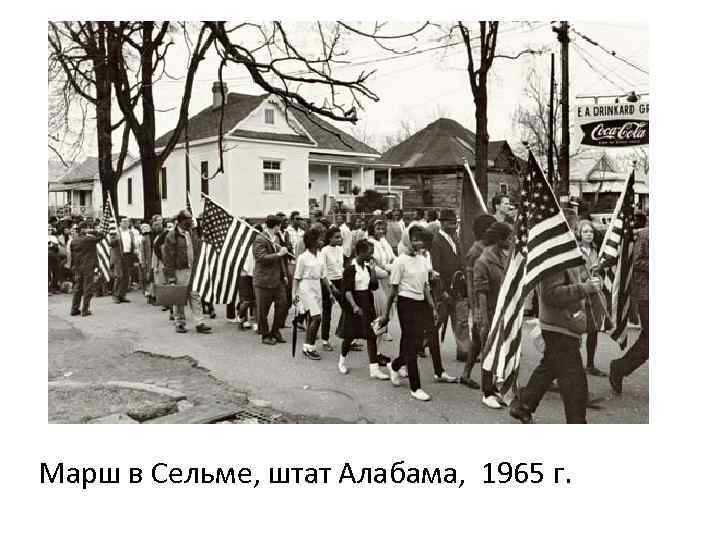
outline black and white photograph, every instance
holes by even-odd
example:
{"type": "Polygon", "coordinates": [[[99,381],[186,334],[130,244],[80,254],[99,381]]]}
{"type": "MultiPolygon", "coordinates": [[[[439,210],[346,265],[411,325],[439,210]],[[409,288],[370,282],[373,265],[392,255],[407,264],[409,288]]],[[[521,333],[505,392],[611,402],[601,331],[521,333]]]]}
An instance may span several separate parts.
{"type": "Polygon", "coordinates": [[[645,424],[649,422],[650,109],[649,28],[646,22],[551,20],[409,20],[401,21],[48,21],[48,359],[47,422],[53,424],[512,424],[551,423],[645,424]]]}

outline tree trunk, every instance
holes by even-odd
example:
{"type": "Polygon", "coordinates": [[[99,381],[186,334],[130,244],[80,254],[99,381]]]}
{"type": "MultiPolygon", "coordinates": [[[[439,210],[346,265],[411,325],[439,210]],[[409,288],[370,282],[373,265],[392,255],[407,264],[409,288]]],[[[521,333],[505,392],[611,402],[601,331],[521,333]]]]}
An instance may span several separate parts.
{"type": "Polygon", "coordinates": [[[96,101],[96,122],[99,176],[101,185],[101,205],[104,205],[106,194],[110,194],[113,207],[117,216],[117,185],[113,168],[112,151],[112,130],[111,109],[112,105],[111,84],[105,63],[105,57],[95,63],[96,101]]]}
{"type": "Polygon", "coordinates": [[[159,188],[159,177],[157,164],[158,160],[154,150],[154,145],[152,140],[149,142],[150,148],[146,148],[148,143],[144,141],[143,147],[140,147],[143,194],[143,201],[144,219],[149,220],[153,215],[162,214],[162,211],[159,188]]]}
{"type": "Polygon", "coordinates": [[[488,183],[488,151],[489,137],[487,127],[487,73],[481,70],[478,74],[478,81],[475,105],[476,135],[475,146],[475,169],[474,176],[479,190],[489,209],[488,192],[489,188],[488,183]]]}

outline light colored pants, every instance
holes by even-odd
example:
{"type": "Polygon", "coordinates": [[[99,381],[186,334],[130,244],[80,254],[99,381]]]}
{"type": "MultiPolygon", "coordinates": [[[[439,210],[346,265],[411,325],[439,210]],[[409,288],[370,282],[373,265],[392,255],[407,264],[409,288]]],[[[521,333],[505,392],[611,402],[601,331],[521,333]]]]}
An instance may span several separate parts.
{"type": "MultiPolygon", "coordinates": [[[[202,324],[204,320],[200,296],[198,292],[194,291],[190,291],[188,301],[190,308],[192,320],[196,326],[202,324]]],[[[177,285],[186,285],[190,282],[191,269],[182,269],[180,270],[176,270],[177,285]]],[[[185,305],[177,305],[174,308],[176,326],[185,325],[185,305]]]]}

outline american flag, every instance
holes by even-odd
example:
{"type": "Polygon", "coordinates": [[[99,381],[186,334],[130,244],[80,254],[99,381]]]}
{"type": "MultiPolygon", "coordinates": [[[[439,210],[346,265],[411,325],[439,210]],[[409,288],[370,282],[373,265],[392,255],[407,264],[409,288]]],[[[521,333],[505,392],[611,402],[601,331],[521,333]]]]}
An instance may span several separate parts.
{"type": "Polygon", "coordinates": [[[111,236],[117,233],[118,228],[109,192],[105,202],[103,213],[100,224],[100,232],[102,236],[101,241],[97,243],[96,248],[98,260],[98,266],[106,281],[110,282],[110,246],[109,244],[111,236]]]}
{"type": "Polygon", "coordinates": [[[520,362],[524,299],[542,279],[551,274],[576,266],[584,265],[584,260],[571,230],[553,192],[531,152],[528,161],[528,171],[522,183],[521,199],[516,222],[516,240],[513,255],[499,293],[491,328],[483,353],[483,369],[491,371],[502,394],[506,393],[516,386],[520,362]]]}
{"type": "Polygon", "coordinates": [[[241,271],[248,253],[251,249],[257,232],[250,224],[234,217],[206,196],[204,204],[203,238],[192,282],[193,290],[197,291],[205,302],[223,304],[230,304],[235,296],[241,271]]]}
{"type": "Polygon", "coordinates": [[[630,301],[630,293],[633,269],[634,225],[634,191],[635,175],[633,170],[628,178],[624,191],[617,203],[611,224],[605,235],[599,256],[599,266],[605,269],[603,281],[603,291],[610,314],[610,321],[614,327],[610,334],[623,350],[627,345],[627,329],[630,301]]]}

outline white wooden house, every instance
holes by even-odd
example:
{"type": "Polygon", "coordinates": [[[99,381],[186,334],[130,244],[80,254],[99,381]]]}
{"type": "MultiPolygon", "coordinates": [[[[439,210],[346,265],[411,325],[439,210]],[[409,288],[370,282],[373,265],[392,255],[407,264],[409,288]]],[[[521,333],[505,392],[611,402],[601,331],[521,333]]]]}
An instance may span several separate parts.
{"type": "MultiPolygon", "coordinates": [[[[362,190],[374,186],[374,171],[388,166],[377,162],[380,153],[311,113],[286,110],[277,98],[270,95],[249,95],[228,92],[222,118],[224,172],[217,174],[219,159],[217,140],[221,117],[221,95],[219,83],[213,86],[213,104],[189,119],[187,133],[189,151],[186,152],[184,133],[162,168],[159,179],[163,216],[172,216],[185,207],[186,193],[189,187],[193,207],[198,213],[202,210],[201,193],[207,194],[235,215],[256,218],[280,211],[287,213],[296,209],[307,217],[311,198],[321,206],[329,199],[343,199],[347,206],[353,206],[353,185],[362,190]],[[189,158],[189,179],[186,174],[186,153],[189,158]]],[[[143,217],[142,169],[138,160],[126,168],[118,184],[119,214],[135,218],[143,217]]],[[[157,147],[164,146],[173,133],[166,133],[155,142],[157,147]]]]}

